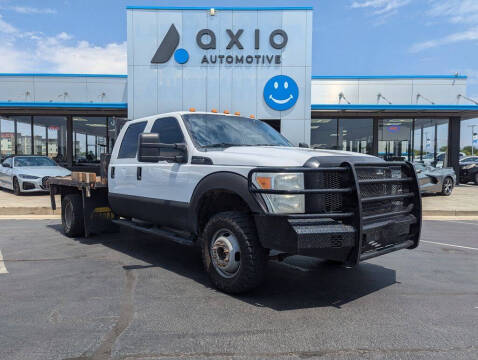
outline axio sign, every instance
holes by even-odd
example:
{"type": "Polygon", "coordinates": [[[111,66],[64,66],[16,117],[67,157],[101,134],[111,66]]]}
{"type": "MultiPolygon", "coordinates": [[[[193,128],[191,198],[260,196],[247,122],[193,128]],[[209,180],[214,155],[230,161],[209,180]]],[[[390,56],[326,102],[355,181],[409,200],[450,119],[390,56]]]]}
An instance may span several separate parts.
{"type": "Polygon", "coordinates": [[[280,120],[281,132],[293,142],[310,141],[310,103],[312,28],[312,10],[308,8],[217,8],[213,12],[208,8],[128,7],[128,106],[130,119],[162,112],[184,110],[194,107],[197,111],[226,110],[265,120],[280,120]]]}
{"type": "MultiPolygon", "coordinates": [[[[222,54],[204,54],[201,60],[201,64],[234,64],[238,65],[249,64],[274,64],[279,65],[281,62],[281,55],[267,54],[251,54],[247,55],[241,54],[234,55],[222,54]]],[[[154,64],[162,64],[168,62],[174,52],[174,57],[177,63],[182,64],[186,63],[189,59],[189,54],[187,50],[182,48],[177,49],[180,40],[180,36],[174,24],[172,24],[151,61],[154,64]]],[[[202,29],[197,32],[196,39],[197,46],[203,50],[217,50],[217,40],[215,32],[210,29],[202,29]]],[[[288,39],[287,33],[280,29],[273,30],[269,37],[269,42],[272,48],[278,50],[282,49],[287,45],[288,39]]],[[[240,29],[235,32],[231,29],[226,29],[226,33],[229,37],[229,42],[226,47],[226,50],[230,50],[235,47],[241,50],[245,49],[244,48],[239,38],[244,34],[244,29],[240,29]]],[[[254,50],[260,50],[260,29],[254,29],[254,50]]]]}

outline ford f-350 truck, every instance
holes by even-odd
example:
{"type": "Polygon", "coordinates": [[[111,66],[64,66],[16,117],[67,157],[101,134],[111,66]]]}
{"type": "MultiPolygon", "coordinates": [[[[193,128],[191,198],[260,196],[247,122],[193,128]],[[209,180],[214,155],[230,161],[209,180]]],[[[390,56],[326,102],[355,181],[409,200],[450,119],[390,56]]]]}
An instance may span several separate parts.
{"type": "Polygon", "coordinates": [[[96,182],[74,181],[70,178],[52,178],[49,182],[54,207],[54,194],[61,194],[62,222],[65,234],[74,237],[110,230],[112,226],[125,226],[188,245],[201,247],[204,266],[213,284],[222,291],[233,293],[245,292],[256,287],[263,281],[271,249],[276,260],[292,255],[301,255],[330,260],[352,266],[368,259],[402,249],[413,249],[418,246],[421,228],[421,201],[417,177],[413,166],[407,162],[386,162],[376,157],[357,153],[296,147],[268,125],[257,119],[225,114],[194,112],[190,111],[161,114],[127,122],[118,136],[107,167],[107,181],[96,182]]]}

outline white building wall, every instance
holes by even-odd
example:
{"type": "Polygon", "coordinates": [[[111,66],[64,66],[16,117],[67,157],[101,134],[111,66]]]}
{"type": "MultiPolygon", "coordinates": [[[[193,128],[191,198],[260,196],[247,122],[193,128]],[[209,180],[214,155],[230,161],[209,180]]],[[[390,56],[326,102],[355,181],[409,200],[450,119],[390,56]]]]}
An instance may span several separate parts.
{"type": "Polygon", "coordinates": [[[127,80],[126,76],[105,75],[79,75],[57,74],[46,75],[44,74],[0,74],[0,103],[86,103],[90,104],[101,103],[127,103],[127,80]]]}
{"type": "Polygon", "coordinates": [[[407,77],[398,77],[394,78],[393,77],[349,78],[336,78],[326,77],[313,79],[311,88],[312,94],[311,104],[347,104],[347,101],[352,104],[369,105],[388,105],[387,100],[394,105],[431,105],[432,102],[438,105],[448,105],[467,104],[458,95],[466,95],[466,77],[407,77]],[[340,94],[343,94],[345,98],[340,99],[340,94]]]}

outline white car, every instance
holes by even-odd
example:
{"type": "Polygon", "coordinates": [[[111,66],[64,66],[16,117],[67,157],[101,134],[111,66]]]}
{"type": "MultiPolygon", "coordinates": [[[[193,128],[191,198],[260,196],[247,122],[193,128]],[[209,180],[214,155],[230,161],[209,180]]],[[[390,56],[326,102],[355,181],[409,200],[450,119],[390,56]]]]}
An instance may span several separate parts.
{"type": "Polygon", "coordinates": [[[60,166],[51,159],[45,156],[28,156],[20,155],[7,157],[2,163],[0,170],[0,187],[13,190],[16,195],[27,192],[49,191],[46,182],[50,177],[67,176],[71,174],[70,170],[60,166]]]}

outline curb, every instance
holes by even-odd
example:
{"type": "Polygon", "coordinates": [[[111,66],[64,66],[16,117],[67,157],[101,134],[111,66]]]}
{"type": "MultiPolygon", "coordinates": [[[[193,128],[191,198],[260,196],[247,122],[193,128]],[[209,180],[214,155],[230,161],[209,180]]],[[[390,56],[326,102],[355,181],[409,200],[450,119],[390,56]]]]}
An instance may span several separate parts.
{"type": "Polygon", "coordinates": [[[61,215],[61,209],[53,210],[49,207],[0,207],[0,216],[7,215],[61,215]]]}
{"type": "Polygon", "coordinates": [[[422,212],[422,216],[437,216],[452,217],[457,216],[455,217],[468,216],[478,216],[478,211],[469,211],[449,210],[423,210],[422,212]]]}

